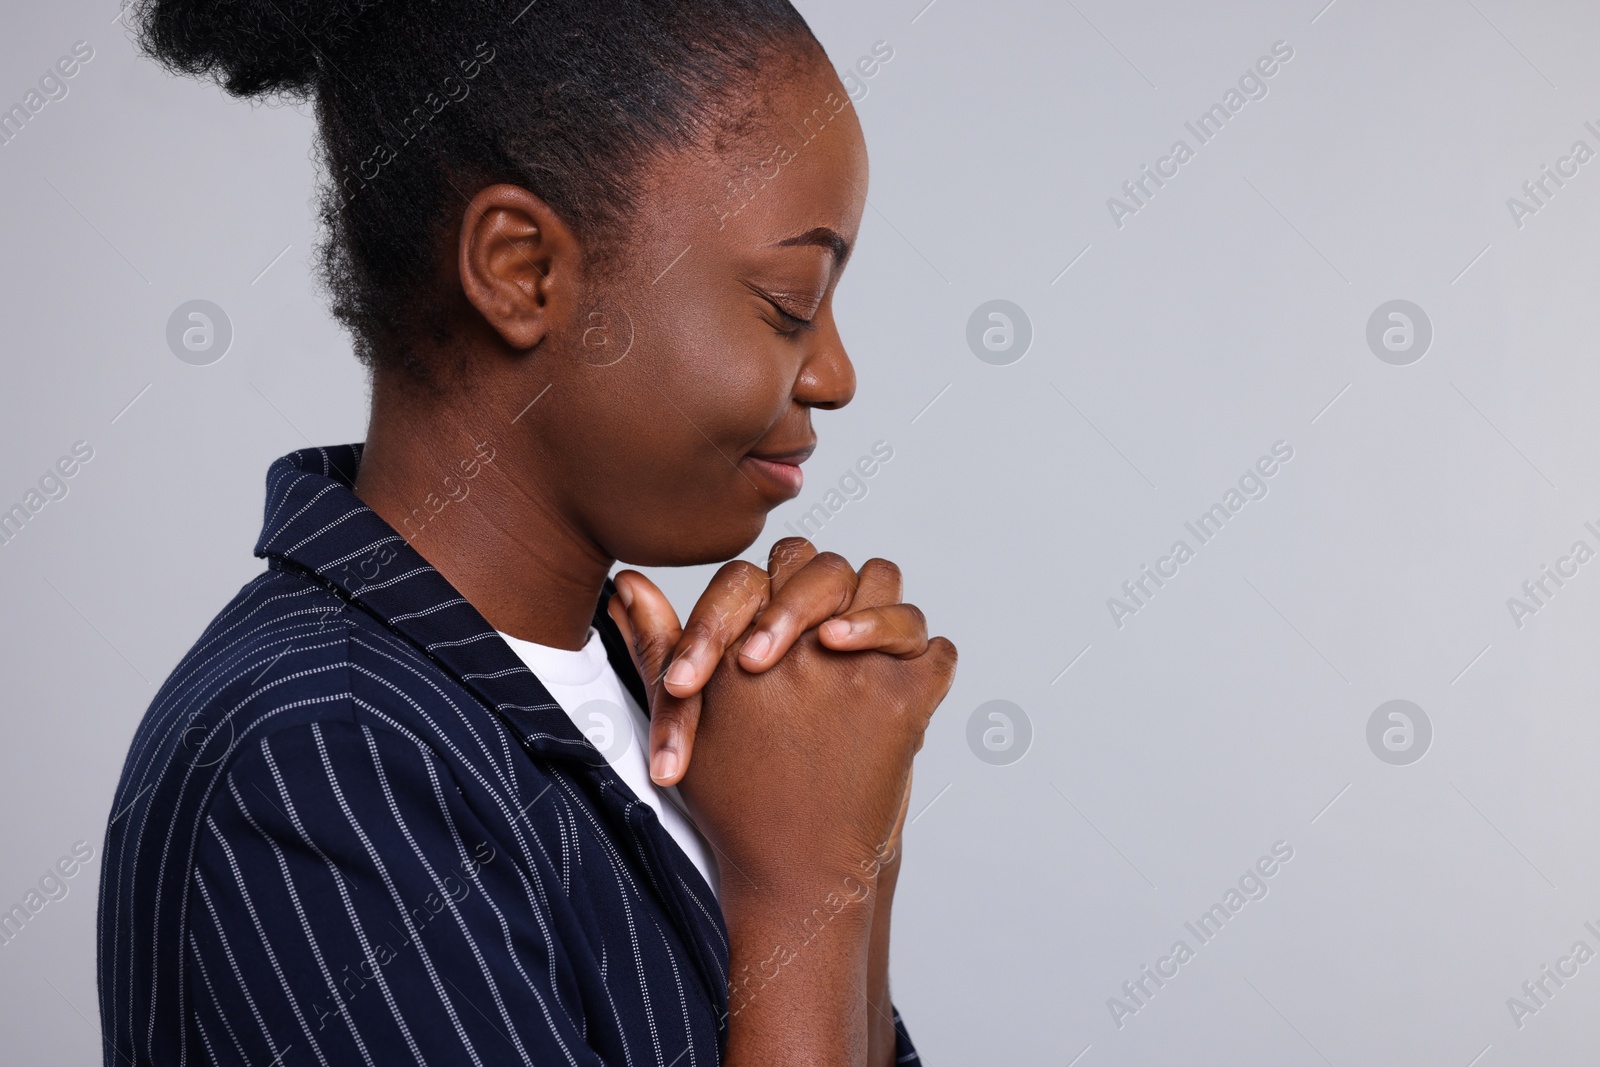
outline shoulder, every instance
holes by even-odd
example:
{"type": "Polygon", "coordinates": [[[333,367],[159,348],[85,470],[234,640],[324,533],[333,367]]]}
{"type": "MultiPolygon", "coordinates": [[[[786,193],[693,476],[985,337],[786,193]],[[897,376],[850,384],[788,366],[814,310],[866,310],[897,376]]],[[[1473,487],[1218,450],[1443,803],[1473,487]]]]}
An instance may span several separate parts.
{"type": "Polygon", "coordinates": [[[331,591],[301,574],[272,568],[245,586],[217,615],[170,674],[147,711],[130,748],[129,763],[157,758],[176,747],[185,762],[214,763],[223,753],[213,750],[221,740],[272,722],[348,714],[348,607],[331,591]]]}
{"type": "Polygon", "coordinates": [[[313,724],[367,725],[445,751],[462,748],[450,739],[466,722],[493,731],[492,716],[421,651],[310,575],[276,566],[246,585],[215,618],[172,672],[147,711],[131,743],[114,811],[148,793],[159,795],[177,779],[194,785],[215,781],[231,767],[242,747],[282,731],[298,731],[313,724]]]}
{"type": "MultiPolygon", "coordinates": [[[[104,840],[109,871],[114,868],[113,913],[125,897],[154,902],[176,899],[213,815],[231,840],[241,825],[231,815],[245,800],[253,816],[281,818],[291,797],[310,828],[323,819],[346,820],[345,802],[360,818],[389,818],[391,801],[403,812],[467,806],[493,815],[508,808],[543,775],[520,758],[499,719],[417,648],[306,574],[274,568],[245,586],[204,632],[164,684],[130,744],[104,840]]],[[[275,830],[298,835],[300,828],[288,824],[275,830]]]]}

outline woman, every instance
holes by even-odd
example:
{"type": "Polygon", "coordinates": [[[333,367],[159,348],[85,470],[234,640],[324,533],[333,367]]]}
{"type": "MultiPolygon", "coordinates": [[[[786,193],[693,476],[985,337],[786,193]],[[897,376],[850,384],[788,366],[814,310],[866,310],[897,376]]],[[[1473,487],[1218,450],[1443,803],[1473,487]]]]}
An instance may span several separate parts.
{"type": "Polygon", "coordinates": [[[783,0],[146,0],[133,13],[146,52],[174,70],[217,78],[232,95],[313,98],[325,171],[323,277],[373,379],[367,442],[295,453],[272,465],[259,554],[269,567],[224,609],[162,688],[134,739],[108,827],[100,910],[99,973],[106,1063],[886,1064],[916,1059],[887,995],[888,927],[912,757],[953,676],[955,654],[901,598],[898,570],[878,559],[858,571],[796,539],[778,543],[768,567],[725,565],[684,627],[650,581],[613,564],[686,565],[730,559],[754,542],[771,507],[798,494],[814,409],[847,404],[855,384],[830,308],[864,206],[865,148],[844,91],[800,16],[783,0]]]}

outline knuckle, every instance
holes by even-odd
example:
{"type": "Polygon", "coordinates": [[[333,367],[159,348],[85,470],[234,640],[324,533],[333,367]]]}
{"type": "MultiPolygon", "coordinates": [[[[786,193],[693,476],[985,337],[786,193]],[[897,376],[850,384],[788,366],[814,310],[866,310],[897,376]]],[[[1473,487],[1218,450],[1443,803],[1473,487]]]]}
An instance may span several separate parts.
{"type": "Polygon", "coordinates": [[[636,654],[641,676],[647,687],[653,689],[663,684],[672,649],[664,640],[652,640],[638,647],[636,654]]]}
{"type": "Polygon", "coordinates": [[[859,579],[856,572],[847,559],[838,553],[829,551],[817,554],[807,566],[816,569],[826,578],[836,581],[852,590],[857,587],[859,579]]]}
{"type": "Polygon", "coordinates": [[[665,639],[661,635],[647,631],[635,631],[632,639],[634,654],[643,661],[649,662],[654,654],[662,650],[666,643],[665,639]]]}
{"type": "Polygon", "coordinates": [[[732,561],[723,567],[719,575],[727,587],[746,596],[754,595],[768,584],[768,576],[766,572],[749,561],[743,559],[732,561]]]}
{"type": "Polygon", "coordinates": [[[695,619],[692,626],[686,629],[686,634],[693,640],[699,640],[715,634],[727,634],[734,629],[732,620],[733,612],[725,606],[719,606],[706,611],[695,619]]]}
{"type": "Polygon", "coordinates": [[[815,553],[815,547],[807,538],[796,536],[780,539],[772,548],[769,557],[774,566],[785,566],[804,560],[815,553]]]}
{"type": "Polygon", "coordinates": [[[756,620],[761,630],[772,632],[797,628],[800,624],[801,614],[799,607],[792,600],[781,598],[775,600],[762,611],[756,620]]]}
{"type": "Polygon", "coordinates": [[[826,569],[849,568],[849,564],[845,557],[834,551],[826,550],[817,553],[813,558],[810,565],[826,569]]]}
{"type": "Polygon", "coordinates": [[[725,613],[719,611],[714,615],[698,616],[689,620],[684,629],[679,643],[684,647],[697,642],[705,642],[716,643],[719,634],[726,617],[725,613]]]}
{"type": "Polygon", "coordinates": [[[675,732],[686,722],[686,710],[682,705],[674,701],[663,701],[660,706],[651,711],[651,731],[653,735],[664,738],[668,734],[675,732]]]}

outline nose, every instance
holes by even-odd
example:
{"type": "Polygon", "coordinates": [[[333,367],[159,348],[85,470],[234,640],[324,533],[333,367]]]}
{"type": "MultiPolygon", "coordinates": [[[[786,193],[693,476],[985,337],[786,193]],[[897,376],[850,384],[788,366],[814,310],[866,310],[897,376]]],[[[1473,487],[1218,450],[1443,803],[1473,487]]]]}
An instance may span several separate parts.
{"type": "Polygon", "coordinates": [[[795,401],[808,406],[830,410],[843,407],[853,398],[856,388],[856,377],[854,368],[830,315],[826,323],[819,332],[818,342],[802,364],[794,389],[795,401]]]}

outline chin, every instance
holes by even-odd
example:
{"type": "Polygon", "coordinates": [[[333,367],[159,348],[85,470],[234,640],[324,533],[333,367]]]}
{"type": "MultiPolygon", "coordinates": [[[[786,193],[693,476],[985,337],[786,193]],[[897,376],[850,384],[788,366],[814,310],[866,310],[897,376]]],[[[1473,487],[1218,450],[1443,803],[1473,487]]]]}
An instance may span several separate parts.
{"type": "Polygon", "coordinates": [[[630,566],[685,567],[725,562],[739,556],[758,540],[766,524],[766,512],[753,515],[741,516],[722,516],[714,523],[699,523],[671,531],[664,538],[659,531],[653,531],[649,540],[612,553],[618,561],[630,566]]]}

